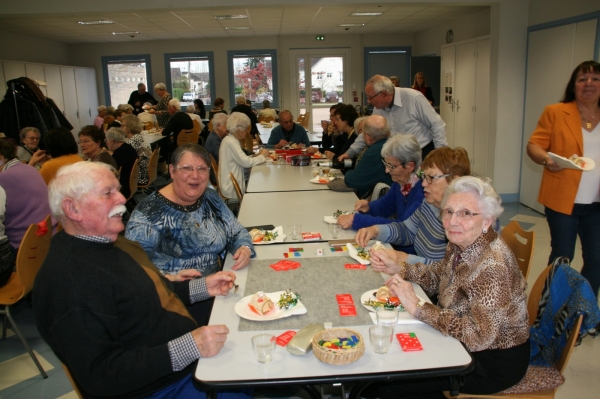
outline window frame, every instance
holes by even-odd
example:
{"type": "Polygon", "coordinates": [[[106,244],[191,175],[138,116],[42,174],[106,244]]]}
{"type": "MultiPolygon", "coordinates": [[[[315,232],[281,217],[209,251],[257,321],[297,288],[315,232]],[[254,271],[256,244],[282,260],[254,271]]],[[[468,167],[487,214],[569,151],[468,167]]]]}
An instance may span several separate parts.
{"type": "MultiPolygon", "coordinates": [[[[265,49],[263,50],[227,50],[228,69],[228,73],[230,101],[230,108],[236,107],[235,98],[236,96],[235,91],[234,72],[233,59],[241,57],[264,56],[271,56],[272,78],[272,95],[273,99],[271,102],[271,108],[279,108],[278,81],[278,74],[277,53],[277,49],[265,49]]],[[[262,109],[262,104],[256,103],[255,108],[262,109]]]]}
{"type": "Polygon", "coordinates": [[[164,53],[165,73],[165,84],[171,95],[173,95],[172,90],[171,72],[170,71],[171,68],[170,63],[175,58],[207,58],[209,63],[209,83],[210,87],[211,103],[210,107],[212,110],[212,107],[216,98],[215,93],[215,83],[214,60],[214,52],[210,51],[205,52],[195,52],[173,53],[164,53]]]}
{"type": "Polygon", "coordinates": [[[151,54],[134,54],[132,55],[106,56],[101,56],[103,78],[104,96],[106,105],[117,106],[112,104],[111,105],[110,86],[109,82],[108,65],[110,63],[114,63],[114,61],[121,61],[122,63],[126,63],[138,60],[143,60],[146,64],[146,75],[147,79],[146,83],[147,91],[153,93],[152,71],[151,66],[151,54]]]}

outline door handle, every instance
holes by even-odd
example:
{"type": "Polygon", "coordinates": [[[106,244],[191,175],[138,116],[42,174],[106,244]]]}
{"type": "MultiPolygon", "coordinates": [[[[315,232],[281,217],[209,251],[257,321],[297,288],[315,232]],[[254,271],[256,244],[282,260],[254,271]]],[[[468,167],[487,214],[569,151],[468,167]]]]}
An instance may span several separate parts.
{"type": "Polygon", "coordinates": [[[457,113],[460,107],[459,104],[459,100],[458,99],[454,101],[456,101],[456,111],[457,113]]]}

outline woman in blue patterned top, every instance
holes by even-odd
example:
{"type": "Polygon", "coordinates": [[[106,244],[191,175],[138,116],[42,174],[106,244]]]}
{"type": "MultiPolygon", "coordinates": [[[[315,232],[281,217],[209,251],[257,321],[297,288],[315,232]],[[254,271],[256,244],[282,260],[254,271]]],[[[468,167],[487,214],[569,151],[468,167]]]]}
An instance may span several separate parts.
{"type": "Polygon", "coordinates": [[[207,276],[220,270],[216,259],[225,251],[230,251],[236,261],[233,271],[249,265],[251,257],[255,255],[250,236],[224,203],[216,191],[208,187],[210,158],[206,150],[197,144],[187,144],[177,148],[172,155],[172,163],[169,168],[173,182],[157,192],[145,198],[131,215],[125,234],[126,238],[139,242],[154,264],[165,274],[177,274],[185,278],[190,278],[198,275],[207,276]]]}

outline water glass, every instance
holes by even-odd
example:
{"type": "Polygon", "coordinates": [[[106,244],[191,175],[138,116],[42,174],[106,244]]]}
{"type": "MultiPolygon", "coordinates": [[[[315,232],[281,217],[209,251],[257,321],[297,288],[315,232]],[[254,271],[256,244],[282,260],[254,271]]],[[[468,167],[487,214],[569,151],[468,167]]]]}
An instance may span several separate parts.
{"type": "Polygon", "coordinates": [[[330,223],[328,227],[329,227],[329,231],[331,238],[335,239],[339,238],[341,227],[342,226],[336,223],[330,223]]]}
{"type": "Polygon", "coordinates": [[[377,321],[377,325],[381,325],[388,326],[394,329],[398,322],[399,313],[397,309],[391,309],[379,308],[376,312],[377,321]]]}
{"type": "Polygon", "coordinates": [[[289,234],[291,239],[295,241],[300,239],[302,230],[302,225],[300,224],[289,224],[288,227],[289,234]]]}
{"type": "Polygon", "coordinates": [[[390,347],[392,339],[393,331],[391,327],[383,325],[376,325],[369,328],[369,334],[371,346],[374,352],[379,354],[383,354],[387,353],[390,347]]]}
{"type": "Polygon", "coordinates": [[[261,334],[252,337],[252,343],[253,351],[255,355],[257,361],[261,363],[268,363],[272,361],[273,355],[276,345],[276,337],[272,335],[268,334],[261,334]]]}

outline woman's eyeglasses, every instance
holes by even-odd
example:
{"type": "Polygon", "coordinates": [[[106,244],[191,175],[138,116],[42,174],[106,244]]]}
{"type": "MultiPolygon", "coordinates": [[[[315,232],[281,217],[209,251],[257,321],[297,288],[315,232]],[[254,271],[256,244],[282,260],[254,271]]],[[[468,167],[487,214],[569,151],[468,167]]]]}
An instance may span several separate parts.
{"type": "Polygon", "coordinates": [[[423,173],[418,177],[420,177],[422,181],[426,181],[428,184],[432,184],[434,179],[438,179],[444,177],[451,176],[450,174],[434,175],[427,175],[423,173]]]}
{"type": "Polygon", "coordinates": [[[78,141],[78,144],[87,144],[93,142],[93,140],[82,140],[78,141]]]}
{"type": "Polygon", "coordinates": [[[398,165],[392,165],[388,163],[382,158],[381,160],[385,167],[391,171],[392,171],[398,167],[405,167],[406,163],[402,163],[398,165]]]}
{"type": "Polygon", "coordinates": [[[185,166],[175,166],[175,168],[180,170],[185,174],[190,174],[195,170],[197,171],[199,175],[203,175],[204,176],[208,174],[210,169],[209,167],[200,166],[196,167],[194,167],[187,165],[183,165],[185,166]]]}
{"type": "Polygon", "coordinates": [[[454,211],[450,209],[440,209],[440,215],[442,219],[449,220],[452,218],[452,215],[456,215],[456,217],[460,220],[468,220],[475,216],[481,215],[481,213],[474,213],[467,209],[465,209],[454,211]]]}

